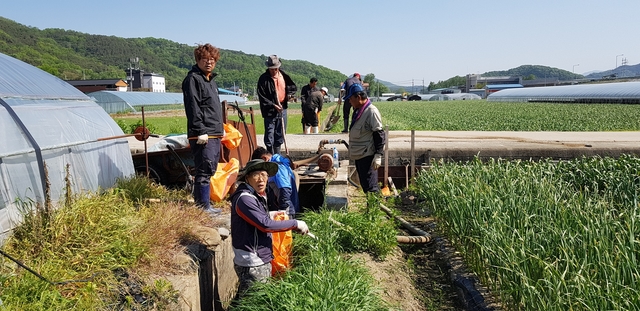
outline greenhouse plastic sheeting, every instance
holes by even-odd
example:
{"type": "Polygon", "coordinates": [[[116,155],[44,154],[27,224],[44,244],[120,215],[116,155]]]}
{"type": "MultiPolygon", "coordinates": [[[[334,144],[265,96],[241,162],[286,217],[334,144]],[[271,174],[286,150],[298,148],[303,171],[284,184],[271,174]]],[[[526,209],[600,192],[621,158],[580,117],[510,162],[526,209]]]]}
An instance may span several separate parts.
{"type": "MultiPolygon", "coordinates": [[[[184,104],[183,93],[179,93],[141,92],[131,92],[109,91],[97,91],[86,94],[93,98],[99,106],[100,106],[108,113],[115,113],[131,111],[137,112],[141,106],[166,105],[179,104],[184,104]]],[[[229,103],[245,104],[245,98],[233,95],[227,95],[219,94],[221,102],[225,100],[229,103]]]]}
{"type": "Polygon", "coordinates": [[[103,109],[84,94],[65,82],[39,69],[0,53],[0,142],[0,226],[0,240],[4,240],[9,230],[22,220],[20,208],[31,208],[36,202],[42,204],[44,200],[43,173],[46,164],[47,177],[50,184],[50,196],[53,202],[59,201],[64,194],[67,165],[73,193],[98,190],[112,187],[118,178],[134,175],[133,163],[127,139],[97,141],[101,138],[124,135],[122,131],[103,109]]]}
{"type": "Polygon", "coordinates": [[[640,103],[640,82],[624,82],[622,83],[605,83],[562,86],[534,87],[501,90],[493,93],[487,97],[487,101],[516,102],[562,102],[569,103],[573,102],[578,103],[627,103],[636,104],[640,103]]]}

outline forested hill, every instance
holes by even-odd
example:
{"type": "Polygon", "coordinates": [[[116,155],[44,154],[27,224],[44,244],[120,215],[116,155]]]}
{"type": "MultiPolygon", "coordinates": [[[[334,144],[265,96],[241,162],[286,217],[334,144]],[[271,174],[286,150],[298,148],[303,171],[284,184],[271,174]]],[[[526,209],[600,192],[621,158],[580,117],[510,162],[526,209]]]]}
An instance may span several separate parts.
{"type": "Polygon", "coordinates": [[[584,76],[560,69],[546,66],[536,65],[524,65],[504,71],[492,71],[481,74],[486,77],[499,76],[521,76],[527,80],[550,78],[556,78],[560,81],[584,78],[584,76]]]}
{"type": "MultiPolygon", "coordinates": [[[[139,57],[139,67],[146,72],[164,74],[168,92],[180,92],[180,83],[194,63],[193,50],[195,46],[186,45],[164,39],[152,38],[123,38],[112,36],[94,35],[63,29],[41,29],[26,26],[0,16],[0,52],[40,68],[64,80],[126,78],[125,69],[129,67],[129,58],[139,57]]],[[[243,87],[246,92],[252,94],[258,78],[266,69],[264,62],[266,55],[253,55],[221,48],[221,58],[214,71],[219,74],[216,79],[220,87],[228,88],[234,86],[243,87]]],[[[347,77],[338,71],[304,61],[283,59],[282,69],[290,75],[299,88],[308,83],[311,77],[318,77],[320,86],[327,86],[331,93],[336,94],[341,82],[347,77]]]]}

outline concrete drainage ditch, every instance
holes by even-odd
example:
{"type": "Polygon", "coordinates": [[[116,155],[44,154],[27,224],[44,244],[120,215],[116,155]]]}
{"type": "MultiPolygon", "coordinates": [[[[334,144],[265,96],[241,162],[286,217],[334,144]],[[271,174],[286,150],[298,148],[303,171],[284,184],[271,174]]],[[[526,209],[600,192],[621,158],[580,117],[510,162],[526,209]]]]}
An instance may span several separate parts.
{"type": "MultiPolygon", "coordinates": [[[[187,252],[176,260],[183,269],[181,274],[164,276],[180,294],[179,302],[180,310],[226,310],[236,293],[237,279],[233,266],[233,251],[228,229],[223,227],[217,229],[206,227],[200,227],[195,230],[200,243],[186,246],[187,252]]],[[[457,289],[459,302],[467,310],[489,311],[499,309],[498,305],[493,303],[488,292],[479,283],[474,275],[468,272],[461,258],[454,250],[446,239],[435,235],[431,236],[435,224],[431,224],[426,228],[411,230],[420,235],[428,236],[431,243],[435,244],[436,255],[440,260],[444,260],[451,284],[457,289]]],[[[308,184],[312,193],[321,192],[325,193],[324,204],[333,208],[343,208],[349,203],[347,175],[354,170],[344,163],[335,178],[326,182],[312,182],[308,184]]],[[[398,184],[403,185],[404,176],[393,176],[398,179],[398,184]]]]}

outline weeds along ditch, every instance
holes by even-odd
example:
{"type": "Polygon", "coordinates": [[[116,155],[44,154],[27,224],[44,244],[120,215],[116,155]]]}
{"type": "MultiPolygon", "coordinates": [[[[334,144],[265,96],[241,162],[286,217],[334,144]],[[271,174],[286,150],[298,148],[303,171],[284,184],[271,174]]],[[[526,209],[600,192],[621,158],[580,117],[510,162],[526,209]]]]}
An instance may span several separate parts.
{"type": "MultiPolygon", "coordinates": [[[[184,203],[189,195],[183,191],[167,190],[140,176],[119,181],[114,188],[98,193],[77,196],[70,194],[60,207],[50,210],[24,202],[24,220],[2,246],[2,250],[39,275],[0,255],[0,310],[178,310],[178,293],[168,281],[153,276],[169,274],[177,268],[172,260],[177,253],[185,252],[185,245],[195,241],[197,235],[194,231],[199,226],[211,226],[211,219],[200,210],[184,203]],[[147,204],[147,198],[159,198],[164,204],[147,204]]],[[[379,204],[378,197],[371,196],[361,209],[349,212],[333,211],[307,212],[303,217],[318,239],[294,234],[293,268],[287,273],[274,278],[267,284],[260,283],[250,289],[247,295],[229,307],[233,310],[388,310],[393,307],[381,299],[376,283],[360,260],[353,259],[355,253],[366,252],[379,259],[385,258],[396,246],[397,224],[378,208],[366,208],[379,204]]]]}
{"type": "Polygon", "coordinates": [[[450,163],[436,163],[416,177],[416,192],[427,201],[428,208],[439,221],[439,226],[461,253],[468,265],[500,299],[507,310],[638,310],[640,306],[640,209],[638,198],[640,187],[640,159],[630,156],[623,156],[617,159],[596,157],[557,162],[547,161],[538,162],[495,160],[484,163],[478,160],[462,164],[450,163]]]}
{"type": "Polygon", "coordinates": [[[176,310],[178,296],[170,283],[161,279],[152,281],[142,276],[170,271],[172,267],[166,264],[179,249],[180,241],[187,241],[194,238],[190,231],[195,224],[202,222],[202,213],[193,208],[189,210],[178,205],[143,206],[144,198],[161,198],[165,200],[183,195],[177,192],[169,192],[163,187],[152,184],[145,178],[137,177],[118,181],[115,187],[98,194],[69,195],[59,208],[48,209],[23,201],[24,214],[22,223],[17,226],[2,246],[2,250],[44,278],[39,277],[1,255],[0,260],[0,288],[1,310],[169,310],[176,310]]]}
{"type": "MultiPolygon", "coordinates": [[[[367,252],[376,258],[383,259],[396,247],[397,224],[378,208],[363,207],[358,210],[349,212],[327,211],[306,213],[303,217],[318,239],[313,239],[307,236],[294,235],[293,268],[285,274],[274,278],[267,283],[259,283],[252,287],[246,296],[233,305],[231,310],[386,310],[394,307],[381,300],[374,280],[361,262],[352,258],[352,253],[367,252]]],[[[377,206],[377,199],[369,197],[372,206],[377,206]]]]}

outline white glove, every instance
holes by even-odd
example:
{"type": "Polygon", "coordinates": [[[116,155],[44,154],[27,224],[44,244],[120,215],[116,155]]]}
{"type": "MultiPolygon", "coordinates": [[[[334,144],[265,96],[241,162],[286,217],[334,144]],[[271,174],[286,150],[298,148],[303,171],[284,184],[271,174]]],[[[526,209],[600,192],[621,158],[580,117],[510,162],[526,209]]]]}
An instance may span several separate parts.
{"type": "Polygon", "coordinates": [[[309,231],[307,224],[304,221],[300,220],[296,220],[297,222],[297,231],[304,235],[305,233],[306,235],[309,231]]]}
{"type": "Polygon", "coordinates": [[[208,135],[206,134],[202,134],[197,137],[197,142],[195,143],[200,144],[206,144],[208,141],[208,135]]]}
{"type": "Polygon", "coordinates": [[[382,156],[381,154],[375,154],[372,162],[371,167],[375,170],[376,170],[381,166],[382,156]]]}

